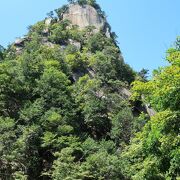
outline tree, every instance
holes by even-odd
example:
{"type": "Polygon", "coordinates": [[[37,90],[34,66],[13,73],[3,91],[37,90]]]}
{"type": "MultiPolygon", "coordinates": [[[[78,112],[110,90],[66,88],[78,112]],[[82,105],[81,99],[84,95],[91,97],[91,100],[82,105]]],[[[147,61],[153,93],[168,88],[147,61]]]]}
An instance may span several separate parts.
{"type": "Polygon", "coordinates": [[[94,7],[95,3],[96,5],[96,0],[87,0],[87,3],[92,6],[94,7]]]}
{"type": "MultiPolygon", "coordinates": [[[[170,65],[155,71],[153,79],[147,82],[134,82],[132,90],[134,91],[133,98],[135,99],[139,98],[143,95],[145,103],[150,103],[158,112],[147,122],[142,131],[136,134],[135,138],[132,138],[131,145],[126,148],[122,154],[122,158],[124,163],[124,170],[126,175],[134,179],[178,179],[180,176],[180,170],[179,166],[180,162],[180,148],[179,131],[180,127],[179,124],[180,112],[179,107],[180,97],[179,93],[180,81],[180,51],[177,47],[172,48],[167,51],[167,60],[169,61],[170,65]]],[[[180,42],[177,40],[176,44],[180,42]]]]}
{"type": "Polygon", "coordinates": [[[141,81],[142,80],[144,82],[146,82],[148,77],[148,72],[149,70],[143,68],[139,73],[138,71],[138,75],[141,81]]]}
{"type": "Polygon", "coordinates": [[[86,5],[87,4],[87,0],[77,0],[78,4],[81,5],[86,5]]]}
{"type": "Polygon", "coordinates": [[[119,157],[115,155],[111,154],[114,152],[114,145],[112,141],[107,141],[103,140],[99,143],[96,143],[93,139],[89,138],[87,140],[82,143],[79,149],[83,154],[83,155],[79,161],[78,161],[74,155],[75,154],[76,154],[75,150],[71,148],[67,148],[63,149],[60,153],[57,153],[57,155],[58,159],[54,161],[53,167],[53,171],[52,175],[53,179],[107,179],[124,179],[124,178],[120,170],[120,164],[119,157]]]}
{"type": "Polygon", "coordinates": [[[179,110],[179,105],[180,99],[179,90],[180,84],[179,77],[180,67],[179,69],[180,63],[179,59],[180,55],[180,51],[177,49],[170,49],[166,52],[168,53],[167,60],[169,61],[170,65],[170,66],[165,67],[158,70],[154,71],[154,75],[153,80],[145,83],[137,81],[133,83],[134,85],[133,89],[135,92],[133,98],[135,98],[141,95],[143,93],[145,97],[145,101],[150,102],[153,107],[157,110],[165,110],[169,108],[173,111],[175,110],[179,110]]]}
{"type": "Polygon", "coordinates": [[[68,0],[68,3],[73,4],[75,3],[75,0],[68,0]]]}
{"type": "Polygon", "coordinates": [[[47,13],[48,18],[53,18],[54,14],[54,12],[53,11],[49,11],[51,12],[47,13]]]}
{"type": "Polygon", "coordinates": [[[62,21],[60,25],[58,24],[56,24],[52,25],[51,30],[51,35],[49,36],[49,40],[54,43],[58,44],[65,45],[68,39],[69,39],[69,34],[67,29],[66,31],[66,29],[69,24],[70,23],[66,20],[64,21],[62,21]]]}
{"type": "MultiPolygon", "coordinates": [[[[94,33],[94,28],[90,27],[80,30],[77,26],[73,25],[67,20],[62,20],[63,13],[68,10],[68,5],[56,10],[59,20],[54,19],[48,26],[48,33],[43,33],[46,28],[45,21],[41,21],[30,27],[29,31],[22,47],[21,52],[16,53],[18,48],[16,43],[9,46],[3,55],[3,59],[0,64],[0,172],[2,174],[6,174],[9,176],[2,179],[116,179],[125,179],[121,171],[121,161],[119,152],[121,152],[125,145],[130,143],[130,138],[132,135],[132,127],[134,119],[128,97],[124,94],[123,90],[127,90],[135,75],[133,70],[124,62],[119,49],[113,38],[107,38],[102,29],[98,33],[94,33]]],[[[93,0],[82,0],[81,4],[88,4],[92,6],[101,14],[102,12],[100,6],[93,0]]],[[[48,16],[53,16],[51,12],[48,16]]],[[[72,3],[76,1],[68,1],[72,3]]]]}
{"type": "Polygon", "coordinates": [[[62,6],[62,7],[55,10],[56,13],[59,19],[62,20],[62,16],[64,12],[65,13],[68,9],[68,7],[69,6],[66,5],[62,6]]]}

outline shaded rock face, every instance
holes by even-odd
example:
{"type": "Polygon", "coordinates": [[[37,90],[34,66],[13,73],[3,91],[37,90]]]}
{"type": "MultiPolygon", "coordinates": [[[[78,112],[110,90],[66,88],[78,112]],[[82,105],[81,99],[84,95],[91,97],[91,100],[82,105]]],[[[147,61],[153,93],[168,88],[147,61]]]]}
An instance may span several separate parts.
{"type": "Polygon", "coordinates": [[[77,41],[70,39],[69,40],[69,44],[74,45],[79,51],[81,48],[81,43],[77,41]]]}
{"type": "Polygon", "coordinates": [[[29,38],[27,36],[23,36],[25,37],[17,38],[13,44],[15,48],[17,56],[18,55],[20,55],[23,51],[24,46],[26,41],[29,41],[29,38]]]}
{"type": "Polygon", "coordinates": [[[74,25],[78,25],[80,29],[83,29],[88,26],[96,26],[94,27],[98,30],[100,30],[100,28],[104,26],[105,20],[100,16],[96,10],[96,9],[91,6],[87,5],[81,6],[77,4],[71,4],[73,5],[69,5],[69,8],[67,12],[63,14],[63,20],[67,19],[68,20],[74,25]]]}
{"type": "Polygon", "coordinates": [[[27,42],[27,38],[25,37],[20,37],[22,38],[17,38],[14,43],[15,46],[18,47],[23,47],[25,42],[26,40],[27,42]]]}

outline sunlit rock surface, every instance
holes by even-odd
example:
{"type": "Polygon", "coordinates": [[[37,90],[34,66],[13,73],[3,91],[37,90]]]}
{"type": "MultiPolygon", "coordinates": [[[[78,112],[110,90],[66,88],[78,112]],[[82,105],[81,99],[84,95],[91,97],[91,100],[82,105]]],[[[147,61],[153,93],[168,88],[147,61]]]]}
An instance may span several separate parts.
{"type": "Polygon", "coordinates": [[[83,29],[88,26],[93,26],[98,30],[102,27],[104,26],[105,20],[100,16],[95,8],[89,5],[79,6],[81,5],[75,4],[71,4],[73,5],[69,5],[69,8],[67,12],[63,14],[63,18],[64,20],[67,19],[74,25],[78,25],[80,29],[83,29]]]}

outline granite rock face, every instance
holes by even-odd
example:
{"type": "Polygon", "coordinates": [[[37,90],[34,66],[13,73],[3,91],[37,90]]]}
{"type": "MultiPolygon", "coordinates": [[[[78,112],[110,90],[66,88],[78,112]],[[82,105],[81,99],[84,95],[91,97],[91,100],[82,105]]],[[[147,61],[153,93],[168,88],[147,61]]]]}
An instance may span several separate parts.
{"type": "Polygon", "coordinates": [[[79,6],[81,5],[75,4],[70,4],[67,12],[63,14],[63,20],[67,19],[68,20],[74,25],[78,25],[80,29],[83,29],[88,26],[94,26],[97,30],[101,30],[99,29],[104,26],[105,22],[105,19],[101,17],[98,13],[95,8],[89,5],[79,6]]]}
{"type": "Polygon", "coordinates": [[[46,18],[45,20],[45,24],[46,26],[50,26],[51,22],[52,22],[52,18],[46,18]]]}

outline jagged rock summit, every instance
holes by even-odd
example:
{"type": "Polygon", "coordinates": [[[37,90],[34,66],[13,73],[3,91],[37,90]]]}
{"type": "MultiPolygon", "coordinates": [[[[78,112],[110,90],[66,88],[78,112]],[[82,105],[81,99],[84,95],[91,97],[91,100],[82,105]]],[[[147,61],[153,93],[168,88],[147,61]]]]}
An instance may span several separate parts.
{"type": "MultiPolygon", "coordinates": [[[[96,3],[93,7],[93,5],[85,4],[80,4],[77,2],[73,3],[71,3],[67,5],[65,5],[61,8],[57,9],[57,13],[56,11],[58,17],[49,17],[42,21],[44,25],[41,25],[45,27],[43,28],[45,29],[41,30],[41,34],[43,34],[42,40],[42,44],[48,45],[49,47],[53,47],[53,42],[49,42],[48,37],[52,34],[50,31],[50,25],[51,27],[54,23],[58,23],[61,24],[61,22],[67,20],[73,25],[77,25],[80,30],[82,30],[88,27],[92,27],[93,28],[92,33],[97,33],[102,30],[105,33],[106,37],[111,38],[112,34],[111,32],[111,28],[107,21],[103,11],[101,9],[96,3]]],[[[17,54],[21,54],[23,48],[26,41],[28,41],[28,36],[23,36],[25,37],[18,38],[13,44],[15,45],[17,54]]],[[[69,43],[74,45],[78,47],[79,50],[81,46],[80,42],[74,41],[76,40],[69,39],[69,43]]]]}
{"type": "Polygon", "coordinates": [[[121,163],[120,150],[131,142],[132,133],[136,133],[149,119],[145,114],[153,115],[153,110],[150,109],[150,104],[144,105],[140,100],[136,102],[132,102],[129,98],[131,96],[130,85],[136,78],[137,73],[133,71],[129,65],[125,63],[121,52],[116,40],[116,35],[112,32],[105,15],[95,0],[68,0],[69,4],[61,7],[55,10],[55,15],[53,11],[48,13],[46,18],[33,25],[28,27],[28,32],[25,36],[18,39],[4,51],[0,45],[0,82],[0,89],[1,93],[0,100],[0,140],[0,153],[2,158],[0,158],[0,179],[26,179],[30,180],[51,179],[57,180],[62,179],[128,179],[123,177],[119,164],[121,163]],[[93,168],[97,163],[98,165],[95,169],[93,168]],[[139,118],[143,111],[145,113],[139,118]]]}
{"type": "Polygon", "coordinates": [[[80,29],[83,29],[88,26],[93,26],[98,30],[104,26],[105,24],[105,19],[98,14],[97,10],[93,7],[89,5],[84,5],[82,6],[78,4],[71,4],[68,6],[68,10],[63,14],[63,18],[64,20],[66,19],[70,21],[74,25],[78,25],[80,29]]]}

